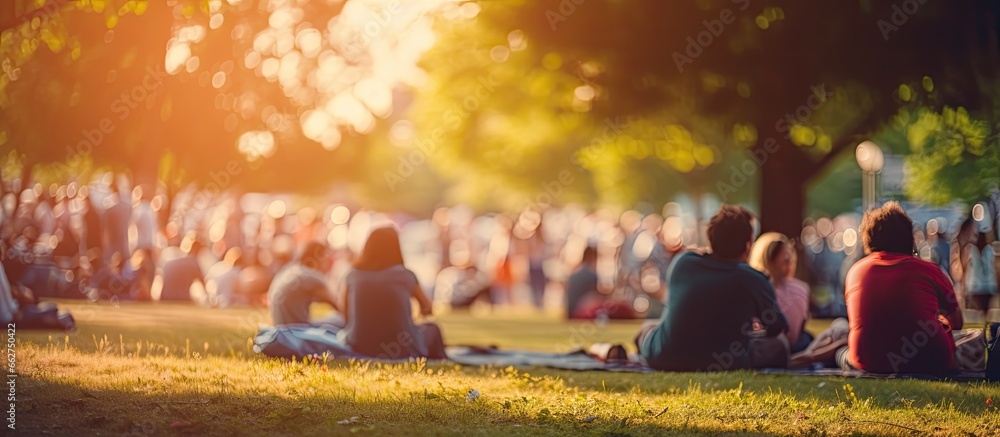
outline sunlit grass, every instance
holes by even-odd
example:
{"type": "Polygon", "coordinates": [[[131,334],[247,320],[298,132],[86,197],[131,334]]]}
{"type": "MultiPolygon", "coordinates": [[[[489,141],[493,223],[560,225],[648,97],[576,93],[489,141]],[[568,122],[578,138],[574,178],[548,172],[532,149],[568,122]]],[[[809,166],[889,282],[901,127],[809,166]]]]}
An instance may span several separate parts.
{"type": "MultiPolygon", "coordinates": [[[[186,432],[201,435],[372,433],[380,435],[441,434],[544,434],[646,435],[712,433],[803,435],[807,434],[988,435],[1000,431],[1000,415],[985,400],[1000,393],[997,387],[984,384],[776,376],[740,372],[720,374],[629,374],[484,367],[471,368],[419,360],[396,364],[338,360],[275,360],[252,357],[238,327],[252,314],[249,310],[218,311],[166,305],[158,306],[123,305],[119,308],[95,305],[89,321],[81,321],[81,330],[68,336],[19,331],[18,429],[35,434],[149,433],[159,435],[186,432]],[[471,388],[482,394],[471,402],[467,396],[471,388]]],[[[478,319],[456,313],[438,318],[453,343],[492,343],[555,351],[574,332],[581,333],[587,322],[569,325],[552,318],[524,315],[478,319]]],[[[635,323],[597,327],[587,339],[629,341],[635,323]]]]}

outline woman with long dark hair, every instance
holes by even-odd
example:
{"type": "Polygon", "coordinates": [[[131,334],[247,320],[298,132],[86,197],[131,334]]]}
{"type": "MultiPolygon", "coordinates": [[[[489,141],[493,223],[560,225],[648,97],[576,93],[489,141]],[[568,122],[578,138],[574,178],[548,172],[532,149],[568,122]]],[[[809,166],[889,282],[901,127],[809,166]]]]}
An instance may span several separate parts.
{"type": "Polygon", "coordinates": [[[418,325],[413,322],[411,300],[416,299],[422,315],[427,316],[433,314],[431,302],[421,288],[414,273],[404,267],[398,233],[393,227],[380,227],[371,233],[362,252],[345,280],[346,287],[342,309],[346,309],[347,326],[345,330],[346,340],[355,352],[368,356],[385,359],[399,359],[413,357],[425,357],[435,359],[446,358],[441,331],[437,325],[430,323],[418,325]]]}

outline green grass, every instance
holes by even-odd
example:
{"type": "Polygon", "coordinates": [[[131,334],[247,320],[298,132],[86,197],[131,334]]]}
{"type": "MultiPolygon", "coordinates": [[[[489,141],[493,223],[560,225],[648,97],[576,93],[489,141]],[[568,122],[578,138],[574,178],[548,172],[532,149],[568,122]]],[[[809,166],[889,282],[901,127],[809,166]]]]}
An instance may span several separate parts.
{"type": "MultiPolygon", "coordinates": [[[[119,307],[61,302],[76,315],[81,329],[73,334],[18,331],[17,430],[32,435],[182,435],[317,435],[361,433],[383,435],[561,435],[768,434],[791,435],[994,435],[1000,432],[1000,414],[985,401],[1000,394],[999,387],[985,384],[758,375],[750,372],[629,374],[484,367],[472,368],[418,361],[387,365],[362,361],[294,362],[254,357],[247,340],[266,317],[252,310],[213,310],[177,305],[124,304],[119,307]],[[471,388],[482,395],[471,403],[465,398],[471,388]]],[[[566,323],[553,317],[525,314],[476,318],[466,313],[437,317],[450,344],[471,343],[554,351],[569,349],[574,343],[603,341],[630,342],[638,323],[615,323],[599,326],[589,322],[566,323]]]]}

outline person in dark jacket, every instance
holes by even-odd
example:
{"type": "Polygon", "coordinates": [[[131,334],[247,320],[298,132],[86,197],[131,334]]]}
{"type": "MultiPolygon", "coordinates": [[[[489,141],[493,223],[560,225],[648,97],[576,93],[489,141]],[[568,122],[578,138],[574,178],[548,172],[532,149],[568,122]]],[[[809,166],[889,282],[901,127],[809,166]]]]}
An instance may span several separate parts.
{"type": "Polygon", "coordinates": [[[670,291],[665,311],[660,320],[644,327],[637,338],[639,353],[653,369],[673,371],[720,371],[737,369],[787,366],[789,351],[786,337],[787,322],[776,301],[774,289],[767,277],[746,263],[754,237],[753,222],[756,218],[747,210],[738,206],[724,205],[709,223],[707,231],[712,253],[687,252],[680,256],[673,265],[668,286],[670,291]]]}

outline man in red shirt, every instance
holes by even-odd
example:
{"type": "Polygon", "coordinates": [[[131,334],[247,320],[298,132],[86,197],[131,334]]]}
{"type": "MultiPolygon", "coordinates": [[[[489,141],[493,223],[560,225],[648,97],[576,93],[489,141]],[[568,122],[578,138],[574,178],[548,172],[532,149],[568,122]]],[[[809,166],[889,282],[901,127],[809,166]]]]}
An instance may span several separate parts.
{"type": "Polygon", "coordinates": [[[951,282],[937,265],[914,257],[913,223],[897,202],[888,202],[880,208],[866,212],[860,230],[866,256],[852,267],[847,275],[845,292],[850,328],[847,349],[838,354],[838,361],[842,367],[877,373],[913,373],[940,374],[955,368],[955,343],[950,329],[961,329],[963,319],[951,282]]]}

